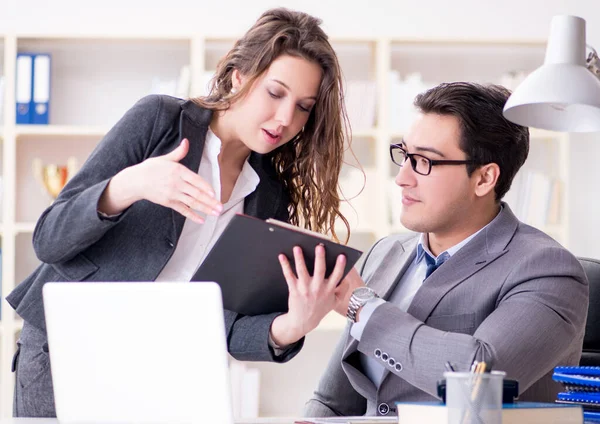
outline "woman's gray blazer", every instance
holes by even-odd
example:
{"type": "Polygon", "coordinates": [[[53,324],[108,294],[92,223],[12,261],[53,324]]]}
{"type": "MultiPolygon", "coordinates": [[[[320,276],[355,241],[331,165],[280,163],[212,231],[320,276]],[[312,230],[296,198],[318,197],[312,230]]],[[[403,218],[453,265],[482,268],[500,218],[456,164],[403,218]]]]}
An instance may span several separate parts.
{"type": "MultiPolygon", "coordinates": [[[[26,322],[45,331],[45,324],[42,297],[42,286],[48,281],[154,281],[172,255],[183,228],[185,218],[173,210],[145,200],[138,201],[115,219],[102,219],[97,212],[98,201],[110,179],[122,169],[139,163],[146,159],[167,154],[177,147],[183,138],[190,140],[189,154],[180,162],[194,172],[198,171],[207,131],[213,113],[191,102],[166,96],[153,95],[144,98],[130,109],[97,146],[81,169],[67,185],[56,200],[40,217],[33,235],[33,245],[37,256],[43,263],[8,295],[7,301],[26,322]]],[[[271,323],[277,314],[258,316],[243,316],[231,311],[225,311],[225,322],[229,352],[237,359],[285,362],[295,356],[302,346],[302,341],[277,358],[268,344],[268,335],[271,323]]],[[[277,178],[269,157],[252,153],[249,162],[260,177],[260,182],[255,191],[245,199],[244,210],[246,214],[265,219],[271,217],[288,221],[289,194],[277,178]]]]}

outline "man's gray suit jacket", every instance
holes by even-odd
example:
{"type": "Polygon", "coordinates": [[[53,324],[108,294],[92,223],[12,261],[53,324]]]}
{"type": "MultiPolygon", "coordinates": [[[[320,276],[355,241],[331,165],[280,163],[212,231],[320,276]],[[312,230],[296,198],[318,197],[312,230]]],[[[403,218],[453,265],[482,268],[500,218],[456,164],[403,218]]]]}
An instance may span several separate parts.
{"type": "MultiPolygon", "coordinates": [[[[116,219],[101,219],[97,212],[98,200],[112,177],[124,168],[137,164],[149,158],[164,155],[175,149],[184,137],[189,140],[189,152],[181,163],[194,172],[198,171],[206,135],[213,113],[191,102],[165,96],[152,95],[144,98],[134,105],[108,133],[95,149],[75,177],[68,183],[55,202],[43,213],[36,226],[33,236],[33,244],[37,256],[43,263],[8,295],[7,301],[25,321],[45,332],[45,324],[42,297],[42,285],[51,281],[154,281],[172,255],[183,228],[185,218],[174,210],[143,200],[135,203],[116,219]]],[[[287,361],[297,354],[303,341],[279,357],[275,356],[268,344],[270,325],[277,314],[249,317],[225,310],[225,322],[229,352],[239,360],[287,361]]],[[[270,157],[252,153],[249,162],[260,178],[257,189],[245,199],[244,213],[263,219],[273,217],[287,222],[289,197],[283,185],[277,178],[270,157]]]]}
{"type": "MultiPolygon", "coordinates": [[[[306,405],[304,416],[358,415],[382,415],[395,413],[394,401],[428,401],[437,399],[436,382],[442,379],[446,361],[454,363],[459,370],[468,370],[473,360],[486,361],[495,369],[505,371],[506,378],[518,380],[521,393],[520,400],[554,401],[560,386],[551,380],[552,369],[558,365],[577,365],[580,358],[588,305],[588,282],[581,266],[576,258],[547,235],[518,221],[507,205],[503,203],[503,208],[496,219],[434,272],[421,286],[406,312],[388,302],[376,308],[364,329],[359,343],[349,335],[349,326],[345,331],[313,396],[306,405]],[[378,388],[364,373],[359,358],[361,354],[372,358],[385,368],[383,379],[378,388]]],[[[384,238],[371,249],[361,271],[364,281],[386,300],[415,257],[418,237],[403,235],[384,238]]]]}

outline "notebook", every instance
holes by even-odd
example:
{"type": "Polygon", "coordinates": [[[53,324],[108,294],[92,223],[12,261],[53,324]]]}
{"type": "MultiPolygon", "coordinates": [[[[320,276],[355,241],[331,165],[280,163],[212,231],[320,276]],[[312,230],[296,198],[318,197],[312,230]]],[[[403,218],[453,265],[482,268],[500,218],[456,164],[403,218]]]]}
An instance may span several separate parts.
{"type": "Polygon", "coordinates": [[[79,283],[46,283],[43,288],[43,295],[57,416],[60,423],[144,423],[169,424],[200,422],[229,424],[233,423],[230,395],[230,385],[221,293],[218,285],[212,282],[194,283],[79,283]]]}
{"type": "Polygon", "coordinates": [[[293,246],[301,246],[308,271],[313,272],[316,246],[321,243],[325,246],[326,256],[326,277],[332,272],[338,255],[343,254],[347,257],[344,275],[349,272],[360,257],[362,252],[353,248],[329,240],[322,234],[311,232],[289,224],[274,220],[263,220],[238,213],[231,220],[193,277],[191,281],[216,281],[222,288],[224,308],[245,315],[256,315],[277,312],[287,312],[289,291],[278,258],[279,253],[285,253],[295,271],[293,246]]]}
{"type": "Polygon", "coordinates": [[[557,402],[568,404],[577,404],[582,406],[584,410],[584,417],[587,422],[600,422],[600,367],[588,366],[559,366],[554,368],[553,379],[563,385],[564,391],[557,394],[557,402]]]}
{"type": "MultiPolygon", "coordinates": [[[[583,424],[584,420],[582,408],[578,405],[572,405],[552,403],[522,402],[503,404],[502,411],[502,424],[583,424]]],[[[448,424],[448,409],[442,402],[400,402],[396,403],[398,424],[410,424],[414,423],[425,424],[448,424]]]]}

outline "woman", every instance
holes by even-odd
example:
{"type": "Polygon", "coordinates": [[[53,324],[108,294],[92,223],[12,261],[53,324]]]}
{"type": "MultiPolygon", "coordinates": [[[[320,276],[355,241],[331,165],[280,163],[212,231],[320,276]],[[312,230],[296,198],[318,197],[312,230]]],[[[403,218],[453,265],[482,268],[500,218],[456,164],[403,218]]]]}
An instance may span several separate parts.
{"type": "MultiPolygon", "coordinates": [[[[335,217],[340,217],[337,184],[343,153],[345,123],[339,63],[317,19],[300,13],[278,8],[264,13],[219,64],[209,97],[185,101],[166,96],[148,96],[137,103],[106,135],[77,174],[38,221],[32,240],[37,256],[44,263],[6,298],[25,321],[15,359],[17,372],[14,416],[55,416],[41,292],[46,281],[189,281],[231,217],[240,211],[263,219],[273,217],[319,231],[334,230],[335,217]]],[[[236,359],[286,362],[300,350],[304,335],[315,328],[336,303],[336,287],[345,264],[343,256],[339,257],[334,273],[324,282],[324,248],[316,247],[317,263],[313,277],[301,266],[296,266],[297,277],[284,256],[280,260],[290,291],[288,313],[246,317],[230,311],[224,312],[229,351],[236,359]]],[[[304,264],[298,248],[294,254],[297,263],[304,264]]]]}

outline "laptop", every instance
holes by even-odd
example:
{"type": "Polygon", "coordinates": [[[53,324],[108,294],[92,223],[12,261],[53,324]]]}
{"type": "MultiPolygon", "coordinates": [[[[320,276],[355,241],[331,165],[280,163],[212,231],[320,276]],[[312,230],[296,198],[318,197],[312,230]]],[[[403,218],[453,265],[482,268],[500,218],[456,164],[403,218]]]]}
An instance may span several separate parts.
{"type": "Polygon", "coordinates": [[[43,288],[43,295],[57,416],[60,423],[142,423],[171,424],[199,422],[229,424],[233,423],[221,290],[214,282],[186,283],[101,283],[58,283],[46,283],[43,288]]]}

